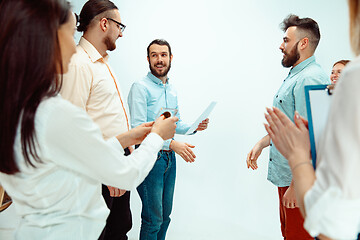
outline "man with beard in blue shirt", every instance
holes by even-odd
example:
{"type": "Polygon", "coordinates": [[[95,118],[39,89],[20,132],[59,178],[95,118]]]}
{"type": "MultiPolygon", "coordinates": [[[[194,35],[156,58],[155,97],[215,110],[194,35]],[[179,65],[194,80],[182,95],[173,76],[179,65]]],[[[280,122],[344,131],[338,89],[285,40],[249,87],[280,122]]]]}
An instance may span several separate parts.
{"type": "MultiPolygon", "coordinates": [[[[292,120],[295,112],[296,111],[307,119],[304,85],[330,84],[330,80],[320,66],[315,60],[314,53],[320,40],[320,33],[318,25],[312,18],[300,18],[295,15],[289,15],[282,23],[282,29],[285,33],[280,49],[283,54],[282,65],[287,68],[291,67],[289,74],[284,81],[274,97],[273,106],[278,108],[283,112],[292,120]]],[[[278,187],[281,228],[284,239],[289,240],[293,240],[313,239],[306,231],[303,227],[304,220],[299,210],[296,200],[291,171],[287,160],[282,156],[271,142],[269,135],[265,135],[253,148],[247,156],[247,166],[254,170],[258,168],[257,163],[257,159],[261,153],[262,149],[270,145],[270,156],[268,170],[268,180],[278,187]]]]}

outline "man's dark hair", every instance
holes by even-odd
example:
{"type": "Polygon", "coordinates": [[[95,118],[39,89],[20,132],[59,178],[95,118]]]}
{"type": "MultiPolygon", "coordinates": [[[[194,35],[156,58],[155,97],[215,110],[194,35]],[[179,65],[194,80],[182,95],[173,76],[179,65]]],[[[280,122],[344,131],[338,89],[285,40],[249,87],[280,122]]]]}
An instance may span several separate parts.
{"type": "Polygon", "coordinates": [[[169,53],[169,58],[172,54],[170,45],[166,40],[162,39],[156,39],[152,41],[147,48],[147,56],[150,57],[149,54],[149,50],[151,45],[155,44],[160,45],[166,45],[168,47],[169,53]]]}
{"type": "MultiPolygon", "coordinates": [[[[112,2],[108,0],[90,0],[85,3],[85,4],[82,9],[79,16],[79,26],[77,27],[77,31],[82,32],[86,32],[93,19],[100,14],[101,14],[114,9],[118,9],[116,5],[112,2]]],[[[104,14],[104,17],[113,17],[111,16],[105,16],[104,14]]]]}
{"type": "Polygon", "coordinates": [[[311,48],[312,48],[314,52],[320,40],[320,34],[319,27],[317,23],[317,22],[310,18],[300,18],[296,15],[290,14],[287,18],[286,17],[280,25],[281,28],[284,32],[290,27],[296,26],[303,38],[304,37],[307,37],[309,40],[311,48]]]}

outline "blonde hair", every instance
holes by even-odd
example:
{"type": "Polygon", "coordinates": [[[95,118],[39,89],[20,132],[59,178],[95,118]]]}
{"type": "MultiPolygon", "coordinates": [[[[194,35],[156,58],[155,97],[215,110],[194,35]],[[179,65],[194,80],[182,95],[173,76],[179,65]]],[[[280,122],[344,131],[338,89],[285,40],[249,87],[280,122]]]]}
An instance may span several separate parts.
{"type": "Polygon", "coordinates": [[[349,0],[348,2],[349,6],[349,10],[350,28],[350,41],[353,52],[357,55],[359,55],[360,53],[360,8],[359,10],[360,6],[359,0],[349,0]]]}

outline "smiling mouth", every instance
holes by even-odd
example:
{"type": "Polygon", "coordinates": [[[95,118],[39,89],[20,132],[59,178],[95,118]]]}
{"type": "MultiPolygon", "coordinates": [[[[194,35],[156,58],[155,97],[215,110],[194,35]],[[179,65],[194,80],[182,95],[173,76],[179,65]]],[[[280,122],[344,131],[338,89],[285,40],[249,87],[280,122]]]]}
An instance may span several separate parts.
{"type": "Polygon", "coordinates": [[[164,67],[164,65],[156,65],[154,66],[158,69],[163,69],[164,67]]]}

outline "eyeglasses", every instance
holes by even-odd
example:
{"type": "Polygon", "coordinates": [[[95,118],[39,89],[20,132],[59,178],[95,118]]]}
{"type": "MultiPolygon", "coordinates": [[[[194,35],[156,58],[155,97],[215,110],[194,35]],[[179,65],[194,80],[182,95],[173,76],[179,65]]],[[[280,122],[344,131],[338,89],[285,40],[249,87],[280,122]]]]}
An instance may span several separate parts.
{"type": "Polygon", "coordinates": [[[74,13],[76,21],[76,26],[77,28],[80,24],[80,19],[79,15],[78,15],[75,13],[74,13]]]}
{"type": "Polygon", "coordinates": [[[125,29],[127,27],[123,24],[111,18],[107,18],[105,19],[110,20],[117,24],[117,26],[122,33],[125,29]]]}

